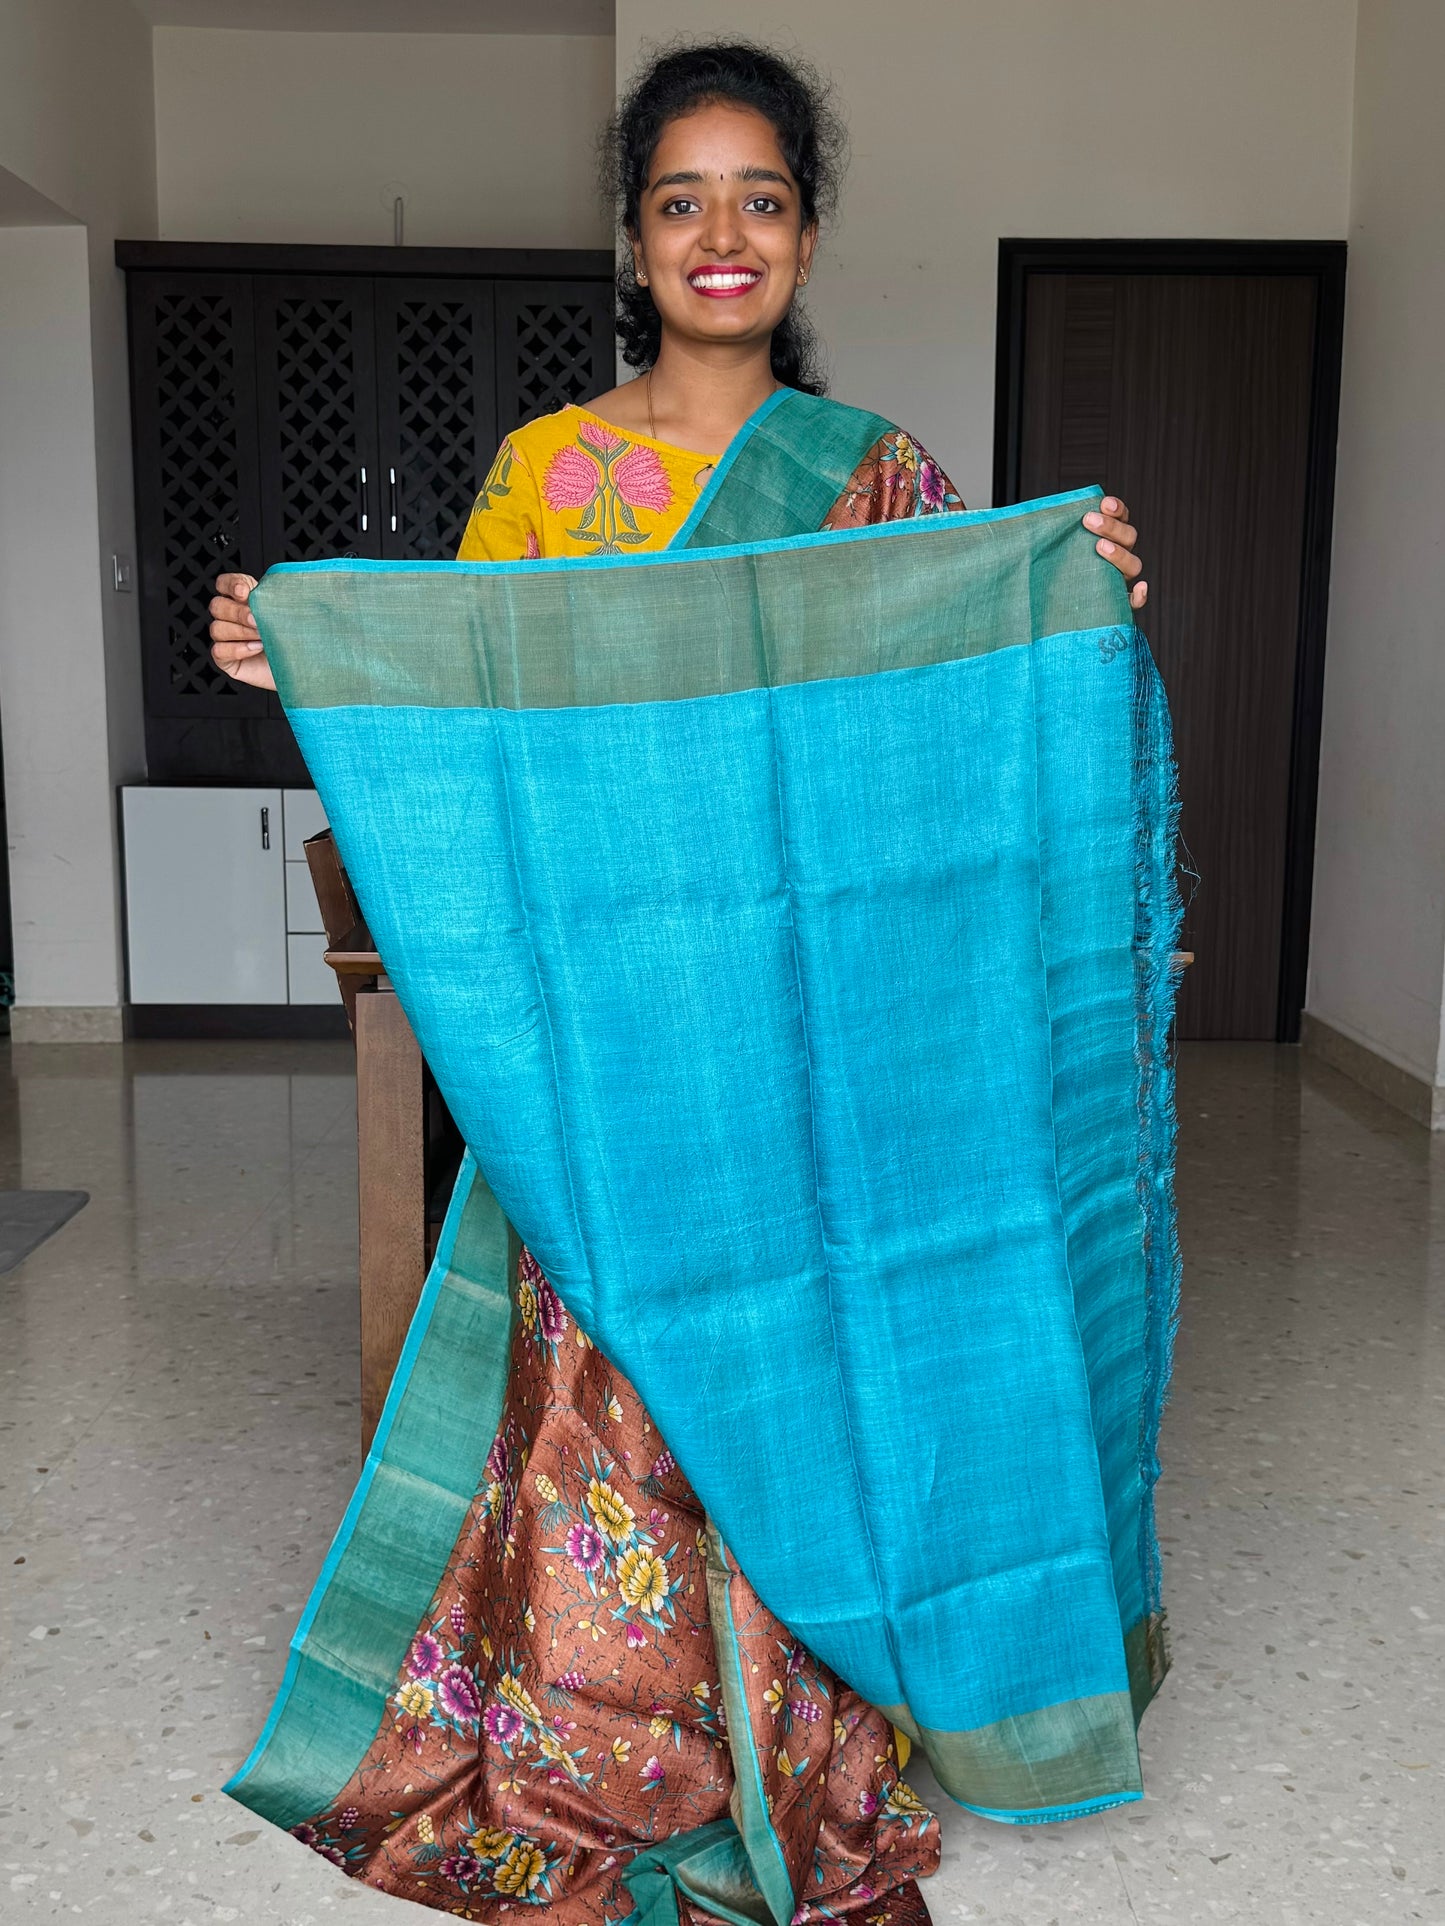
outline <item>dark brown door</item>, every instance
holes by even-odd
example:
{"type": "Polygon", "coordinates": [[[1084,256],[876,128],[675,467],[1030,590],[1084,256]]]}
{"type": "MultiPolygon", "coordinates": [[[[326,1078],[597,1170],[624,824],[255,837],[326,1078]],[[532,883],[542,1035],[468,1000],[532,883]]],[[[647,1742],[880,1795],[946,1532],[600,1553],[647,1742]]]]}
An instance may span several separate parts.
{"type": "Polygon", "coordinates": [[[550,281],[500,283],[497,293],[496,419],[500,435],[569,402],[581,402],[612,386],[617,375],[612,290],[609,283],[550,281]]]}
{"type": "Polygon", "coordinates": [[[256,338],[264,542],[267,564],[381,554],[381,521],[386,495],[379,472],[372,284],[369,278],[265,275],[256,282],[256,338]]]}
{"type": "Polygon", "coordinates": [[[494,284],[486,279],[376,281],[376,352],[380,432],[381,554],[389,559],[452,560],[497,446],[495,410],[494,284]]]}
{"type": "Polygon", "coordinates": [[[1321,313],[1334,291],[1320,271],[1150,271],[1082,266],[1067,271],[1035,267],[1015,284],[1015,367],[1005,371],[1014,409],[1004,499],[1025,499],[1098,483],[1128,501],[1151,589],[1143,624],[1164,676],[1174,720],[1182,799],[1182,836],[1198,878],[1183,937],[1197,959],[1182,983],[1178,1028],[1182,1038],[1268,1039],[1291,1034],[1301,996],[1317,738],[1311,737],[1311,706],[1318,667],[1307,633],[1317,613],[1309,572],[1318,559],[1319,482],[1321,420],[1321,355],[1332,351],[1321,313]]]}

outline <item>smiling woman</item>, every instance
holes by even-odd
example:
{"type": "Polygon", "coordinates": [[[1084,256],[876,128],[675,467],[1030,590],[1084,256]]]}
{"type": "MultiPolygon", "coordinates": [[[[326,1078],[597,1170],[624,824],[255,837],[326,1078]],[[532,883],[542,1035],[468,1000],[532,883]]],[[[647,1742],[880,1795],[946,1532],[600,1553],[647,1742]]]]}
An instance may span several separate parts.
{"type": "MultiPolygon", "coordinates": [[[[298,1687],[229,1789],[366,1883],[466,1918],[495,1922],[521,1902],[566,1926],[638,1916],[647,1923],[864,1918],[873,1926],[914,1926],[928,1918],[916,1882],[938,1864],[938,1826],[899,1776],[907,1755],[889,1712],[867,1702],[770,1611],[723,1545],[639,1392],[574,1322],[582,1313],[524,1245],[510,1254],[511,1361],[483,1474],[421,1615],[409,1618],[369,1726],[352,1687],[368,1665],[328,1629],[326,1655],[370,1741],[341,1767],[324,1712],[298,1687]]],[[[814,75],[755,46],[713,45],[668,51],[635,81],[609,133],[619,223],[618,334],[638,378],[524,426],[505,440],[476,500],[459,558],[490,563],[629,557],[658,550],[764,550],[788,539],[943,516],[964,505],[926,449],[887,419],[826,399],[814,342],[797,304],[834,194],[843,138],[814,75]]],[[[244,682],[275,686],[249,606],[249,577],[220,580],[212,630],[217,663],[244,682]]],[[[1057,1818],[1089,1800],[1033,1759],[1023,1781],[984,1776],[994,1817],[1057,1818]]],[[[1143,604],[1124,505],[1105,499],[1082,517],[1143,604]]],[[[565,575],[565,608],[603,610],[607,570],[565,575]]],[[[543,661],[562,620],[558,613],[512,637],[518,664],[543,661]]],[[[459,1268],[468,1232],[463,1193],[439,1264],[459,1268]]],[[[669,654],[623,628],[608,646],[662,662],[669,654]]],[[[308,1614],[354,1609],[354,1593],[325,1594],[325,1575],[308,1614]]],[[[749,1432],[736,1452],[769,1464],[779,1441],[749,1432]]],[[[1084,553],[1085,577],[1123,602],[1116,579],[1084,553]]],[[[1076,541],[1082,502],[1055,510],[1061,536],[1076,541]]],[[[685,1370],[666,1384],[674,1408],[694,1395],[685,1370]]],[[[679,1247],[672,1269],[689,1277],[698,1252],[679,1247]]],[[[543,1119],[517,1120],[541,1142],[543,1119]]]]}

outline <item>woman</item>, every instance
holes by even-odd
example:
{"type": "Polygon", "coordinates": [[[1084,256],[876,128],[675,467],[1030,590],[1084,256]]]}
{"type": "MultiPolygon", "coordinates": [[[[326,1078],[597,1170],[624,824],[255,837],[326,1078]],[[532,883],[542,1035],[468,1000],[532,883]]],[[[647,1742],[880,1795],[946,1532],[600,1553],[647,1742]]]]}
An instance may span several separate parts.
{"type": "MultiPolygon", "coordinates": [[[[492,1921],[523,1903],[568,1925],[619,1918],[641,1904],[623,1876],[647,1849],[724,1820],[737,1794],[713,1636],[720,1577],[705,1555],[703,1512],[632,1386],[581,1335],[525,1248],[515,1278],[520,1315],[504,1412],[481,1489],[391,1694],[386,1720],[343,1793],[295,1829],[305,1841],[365,1882],[462,1917],[492,1921]]],[[[627,245],[619,274],[619,332],[638,379],[516,431],[501,446],[459,550],[461,559],[628,555],[718,534],[705,523],[719,470],[757,440],[778,399],[822,392],[794,296],[809,277],[820,220],[831,202],[838,134],[811,77],[755,48],[716,45],[664,54],[637,81],[613,125],[615,183],[627,245]]],[[[731,1569],[721,1585],[741,1656],[746,1718],[800,1921],[842,1915],[894,1926],[928,1918],[915,1882],[938,1864],[937,1826],[899,1777],[899,1746],[889,1723],[800,1646],[731,1569]]],[[[945,512],[963,506],[944,474],[909,434],[858,412],[819,402],[820,456],[782,508],[806,529],[835,529],[945,512]]],[[[241,682],[274,686],[247,602],[250,578],[223,576],[212,608],[215,661],[241,682]]],[[[1107,500],[1084,519],[1142,607],[1146,596],[1123,503],[1107,500]]],[[[756,1917],[755,1892],[730,1907],[669,1900],[694,1920],[756,1917]]]]}

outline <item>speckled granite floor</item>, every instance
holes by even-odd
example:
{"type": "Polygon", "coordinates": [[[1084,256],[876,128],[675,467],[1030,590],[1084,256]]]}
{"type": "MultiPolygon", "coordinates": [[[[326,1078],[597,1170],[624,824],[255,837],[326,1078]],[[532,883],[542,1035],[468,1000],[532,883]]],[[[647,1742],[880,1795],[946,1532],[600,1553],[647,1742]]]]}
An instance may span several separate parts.
{"type": "MultiPolygon", "coordinates": [[[[353,1096],[346,1045],[159,1045],[20,1049],[0,1079],[0,1186],[85,1187],[91,1205],[0,1284],[0,1513],[4,1646],[0,1674],[0,1919],[306,1926],[336,1917],[427,1917],[363,1889],[224,1798],[217,1788],[248,1750],[281,1672],[287,1641],[357,1471],[353,1096]]],[[[945,1865],[927,1893],[935,1919],[1009,1926],[1147,1926],[1220,1921],[1361,1926],[1445,1918],[1445,1148],[1335,1075],[1268,1046],[1194,1046],[1181,1063],[1181,1197],[1187,1293],[1160,1499],[1176,1669],[1145,1725],[1147,1802],[1065,1828],[1002,1830],[955,1810],[945,1814],[945,1865]]]]}

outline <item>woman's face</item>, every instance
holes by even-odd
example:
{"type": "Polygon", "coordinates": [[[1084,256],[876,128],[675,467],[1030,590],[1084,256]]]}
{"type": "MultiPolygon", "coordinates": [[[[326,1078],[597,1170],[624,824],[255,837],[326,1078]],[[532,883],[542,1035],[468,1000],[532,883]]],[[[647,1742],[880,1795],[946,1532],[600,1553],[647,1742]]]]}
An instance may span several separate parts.
{"type": "Polygon", "coordinates": [[[748,344],[769,338],[783,318],[811,261],[817,227],[803,227],[800,194],[769,120],[752,109],[713,103],[668,122],[659,139],[640,200],[640,231],[632,238],[638,276],[648,284],[666,332],[690,341],[748,344]]]}

